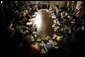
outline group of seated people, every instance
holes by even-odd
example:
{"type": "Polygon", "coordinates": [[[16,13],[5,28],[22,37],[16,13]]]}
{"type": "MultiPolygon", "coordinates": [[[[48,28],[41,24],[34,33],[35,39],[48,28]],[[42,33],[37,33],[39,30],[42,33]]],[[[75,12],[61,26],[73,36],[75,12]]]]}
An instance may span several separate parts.
{"type": "MultiPolygon", "coordinates": [[[[55,32],[57,33],[54,33],[58,36],[55,37],[55,36],[52,38],[46,36],[45,40],[42,39],[37,36],[36,33],[33,33],[37,31],[37,28],[32,26],[32,24],[30,25],[26,25],[27,22],[30,22],[29,19],[33,18],[33,14],[37,11],[39,10],[35,7],[35,5],[31,7],[30,8],[30,5],[28,9],[24,9],[21,7],[23,9],[19,10],[16,10],[14,14],[15,14],[14,18],[15,16],[14,20],[13,18],[10,24],[7,29],[9,34],[8,35],[10,39],[12,39],[13,42],[14,41],[14,43],[12,42],[10,43],[14,44],[13,49],[14,48],[18,47],[19,49],[16,50],[16,56],[17,54],[19,55],[28,56],[32,57],[30,56],[37,56],[41,54],[46,54],[46,52],[48,52],[50,44],[52,48],[53,47],[58,48],[58,43],[59,45],[58,40],[61,38],[65,38],[65,40],[68,40],[69,35],[71,35],[71,33],[76,32],[76,29],[74,28],[76,25],[76,20],[77,18],[73,14],[71,10],[68,10],[66,11],[62,9],[58,9],[57,11],[59,12],[56,12],[56,7],[54,7],[54,10],[48,10],[53,12],[51,13],[54,13],[56,17],[53,21],[54,23],[52,27],[53,27],[55,32]],[[21,51],[20,55],[17,51],[20,51],[21,49],[21,51]],[[59,35],[56,34],[60,33],[59,34],[59,35]]],[[[8,40],[10,41],[11,41],[11,40],[8,40]]]]}
{"type": "MultiPolygon", "coordinates": [[[[26,23],[31,21],[28,21],[32,18],[35,18],[33,16],[34,14],[37,10],[31,8],[27,9],[23,9],[24,5],[23,8],[22,6],[20,11],[20,9],[15,11],[14,14],[16,15],[14,17],[16,18],[12,19],[12,20],[10,24],[7,29],[8,31],[8,35],[10,38],[11,40],[12,38],[12,41],[16,42],[13,47],[14,49],[14,47],[18,47],[20,51],[20,49],[23,51],[20,52],[18,52],[24,56],[31,56],[29,57],[33,56],[37,56],[43,54],[47,54],[45,53],[49,51],[47,49],[46,46],[47,45],[49,45],[47,47],[50,48],[48,47],[50,45],[48,44],[49,42],[52,46],[52,43],[49,41],[53,41],[51,39],[45,40],[40,39],[36,34],[37,29],[35,25],[35,27],[33,27],[33,24],[29,25],[25,25],[28,24],[26,23]]],[[[17,53],[19,55],[17,52],[19,50],[16,50],[16,55],[17,53]]],[[[54,42],[53,45],[57,45],[57,43],[55,44],[54,42]]],[[[47,36],[46,37],[47,39],[47,36]]]]}
{"type": "MultiPolygon", "coordinates": [[[[79,18],[80,16],[78,16],[76,15],[76,10],[73,10],[72,8],[69,8],[69,7],[67,8],[66,7],[63,7],[63,8],[59,9],[58,5],[57,5],[57,8],[51,10],[52,13],[54,13],[54,15],[57,17],[53,18],[54,19],[53,22],[55,23],[52,25],[52,27],[56,35],[59,33],[60,33],[61,35],[63,35],[63,38],[65,43],[66,42],[65,44],[66,44],[66,45],[71,47],[70,45],[74,45],[76,41],[79,41],[79,39],[78,39],[80,36],[83,36],[83,33],[84,33],[84,16],[82,18],[79,18]],[[79,34],[82,34],[82,35],[81,35],[78,37],[79,34]],[[82,32],[80,32],[81,30],[82,32]],[[56,12],[57,9],[57,12],[56,12]],[[79,33],[80,32],[80,33],[79,33]]],[[[83,37],[82,37],[83,40],[83,37]]],[[[52,16],[51,17],[52,18],[52,16]]],[[[81,42],[81,41],[80,42],[81,42]]]]}
{"type": "MultiPolygon", "coordinates": [[[[34,26],[33,28],[33,24],[27,24],[28,21],[28,23],[32,21],[29,20],[35,17],[33,17],[34,14],[37,10],[36,5],[31,5],[33,6],[29,6],[29,8],[27,8],[24,6],[19,7],[19,9],[15,10],[13,14],[14,14],[14,17],[11,21],[10,19],[10,24],[7,28],[7,35],[9,39],[12,39],[8,41],[12,43],[10,44],[14,44],[15,45],[11,48],[14,48],[14,50],[12,50],[13,53],[9,55],[12,55],[14,52],[15,56],[17,55],[22,56],[20,55],[27,56],[31,54],[27,54],[26,55],[26,50],[29,49],[30,49],[32,43],[31,36],[32,34],[34,38],[35,36],[36,38],[35,33],[32,32],[35,31],[33,32],[37,31],[37,28],[34,26]],[[21,52],[19,51],[21,48],[21,52]],[[11,42],[12,41],[14,42],[11,42]]],[[[31,53],[31,51],[29,52],[31,53]]],[[[9,51],[8,53],[10,53],[9,51]]]]}
{"type": "MultiPolygon", "coordinates": [[[[55,16],[56,16],[53,21],[54,23],[52,27],[56,26],[54,27],[59,26],[64,28],[62,29],[64,29],[68,28],[66,29],[70,28],[72,31],[76,31],[75,28],[76,24],[78,24],[78,22],[82,23],[80,22],[84,23],[81,21],[84,20],[83,18],[79,19],[76,15],[76,10],[74,9],[72,9],[68,7],[67,8],[65,7],[61,7],[61,9],[59,9],[59,5],[55,5],[57,6],[51,7],[51,9],[49,9],[52,13],[53,15],[53,12],[55,16]]],[[[67,32],[65,30],[63,31],[67,32]]],[[[51,17],[52,17],[52,16],[51,15],[51,17]]],[[[82,25],[83,25],[84,24],[82,24],[82,25]]]]}
{"type": "MultiPolygon", "coordinates": [[[[15,13],[15,17],[10,24],[7,29],[8,29],[8,31],[10,39],[14,39],[12,40],[16,42],[16,44],[14,46],[17,44],[17,48],[18,47],[23,50],[22,53],[26,54],[23,56],[34,56],[35,55],[36,57],[38,51],[38,55],[41,54],[43,54],[47,52],[48,51],[46,47],[47,44],[49,46],[47,43],[51,43],[52,46],[52,42],[53,40],[52,39],[44,40],[43,40],[37,37],[36,33],[37,29],[37,28],[32,26],[32,24],[30,25],[26,25],[27,22],[30,22],[29,19],[33,18],[34,13],[35,13],[37,11],[35,10],[34,9],[35,12],[34,11],[33,13],[33,9],[29,8],[30,9],[24,9],[22,8],[20,12],[20,10],[16,10],[15,13]],[[38,50],[40,49],[39,48],[44,50],[42,51],[43,50],[38,50]],[[40,48],[41,46],[43,48],[40,48]],[[38,40],[40,39],[40,41],[38,40]],[[46,43],[44,43],[45,41],[46,43]],[[39,46],[40,44],[40,47],[39,46]]],[[[54,47],[56,45],[57,45],[56,41],[55,43],[53,42],[54,47]]]]}

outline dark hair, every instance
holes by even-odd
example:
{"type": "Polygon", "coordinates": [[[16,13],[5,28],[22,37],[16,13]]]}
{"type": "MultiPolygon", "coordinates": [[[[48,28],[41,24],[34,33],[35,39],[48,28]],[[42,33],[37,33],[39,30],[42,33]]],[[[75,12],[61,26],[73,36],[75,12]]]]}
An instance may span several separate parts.
{"type": "Polygon", "coordinates": [[[57,8],[59,8],[59,5],[56,5],[57,8]]]}

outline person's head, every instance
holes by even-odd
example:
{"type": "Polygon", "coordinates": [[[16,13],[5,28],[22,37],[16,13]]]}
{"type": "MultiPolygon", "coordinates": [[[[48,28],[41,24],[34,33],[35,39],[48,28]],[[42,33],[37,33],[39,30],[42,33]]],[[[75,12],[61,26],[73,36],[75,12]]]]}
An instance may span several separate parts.
{"type": "Polygon", "coordinates": [[[70,19],[73,19],[73,15],[70,15],[70,19]]]}
{"type": "Polygon", "coordinates": [[[65,16],[68,16],[68,13],[66,11],[65,16]]]}
{"type": "Polygon", "coordinates": [[[18,21],[17,25],[18,24],[19,25],[23,25],[23,21],[18,21]]]}
{"type": "Polygon", "coordinates": [[[71,18],[71,16],[69,15],[66,17],[71,18]]]}
{"type": "Polygon", "coordinates": [[[44,41],[41,41],[41,43],[44,43],[44,41]]]}
{"type": "Polygon", "coordinates": [[[61,12],[60,14],[61,16],[65,16],[65,12],[61,12]]]}

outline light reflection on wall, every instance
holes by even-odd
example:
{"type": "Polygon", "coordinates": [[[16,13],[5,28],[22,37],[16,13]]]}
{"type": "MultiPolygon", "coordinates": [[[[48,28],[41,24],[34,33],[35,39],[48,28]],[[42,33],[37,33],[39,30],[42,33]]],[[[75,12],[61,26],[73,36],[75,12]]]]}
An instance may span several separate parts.
{"type": "Polygon", "coordinates": [[[50,19],[49,15],[44,11],[46,10],[41,9],[43,10],[39,10],[37,13],[36,17],[34,19],[34,26],[36,23],[37,32],[36,33],[39,37],[43,37],[50,34],[49,32],[51,23],[52,23],[52,19],[50,19]]]}
{"type": "Polygon", "coordinates": [[[41,13],[38,13],[36,17],[35,16],[35,21],[34,21],[36,25],[37,29],[37,31],[41,31],[40,30],[42,26],[42,18],[41,13]]]}

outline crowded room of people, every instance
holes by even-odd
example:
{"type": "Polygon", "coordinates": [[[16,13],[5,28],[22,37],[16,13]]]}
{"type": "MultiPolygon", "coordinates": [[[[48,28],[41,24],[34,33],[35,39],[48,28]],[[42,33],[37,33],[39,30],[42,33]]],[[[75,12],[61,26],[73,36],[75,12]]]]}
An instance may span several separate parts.
{"type": "Polygon", "coordinates": [[[0,37],[0,57],[5,56],[15,57],[19,56],[26,57],[59,57],[66,56],[64,57],[75,56],[80,56],[82,57],[84,54],[84,2],[82,1],[1,1],[1,33],[2,31],[1,36],[3,37],[0,37]]]}

